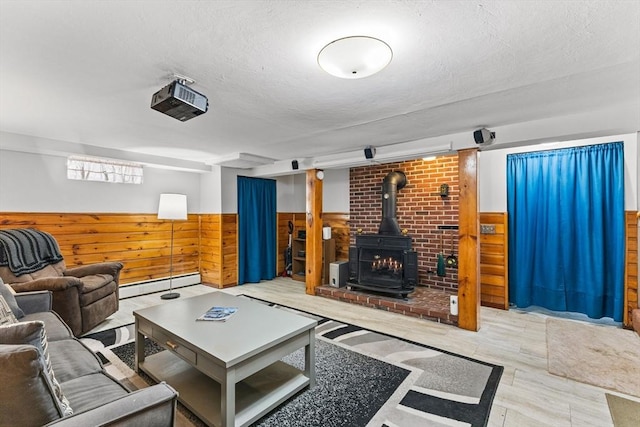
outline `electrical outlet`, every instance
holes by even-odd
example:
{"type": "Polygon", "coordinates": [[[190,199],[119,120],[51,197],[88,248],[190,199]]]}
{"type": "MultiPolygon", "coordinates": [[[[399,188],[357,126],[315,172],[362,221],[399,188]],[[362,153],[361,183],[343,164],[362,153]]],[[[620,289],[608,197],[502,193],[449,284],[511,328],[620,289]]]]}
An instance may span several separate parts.
{"type": "Polygon", "coordinates": [[[483,234],[495,234],[496,232],[496,230],[495,225],[491,224],[481,224],[480,227],[480,233],[483,234]]]}

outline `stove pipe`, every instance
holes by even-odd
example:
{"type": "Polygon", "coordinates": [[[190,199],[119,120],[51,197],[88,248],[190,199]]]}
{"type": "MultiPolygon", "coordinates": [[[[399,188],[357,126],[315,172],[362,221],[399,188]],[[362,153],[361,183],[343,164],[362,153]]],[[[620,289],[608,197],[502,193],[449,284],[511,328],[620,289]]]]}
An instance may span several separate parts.
{"type": "Polygon", "coordinates": [[[401,235],[402,233],[396,218],[397,202],[397,191],[403,188],[407,183],[406,175],[400,171],[395,171],[390,173],[384,178],[382,186],[382,221],[379,227],[378,234],[389,235],[401,235]]]}

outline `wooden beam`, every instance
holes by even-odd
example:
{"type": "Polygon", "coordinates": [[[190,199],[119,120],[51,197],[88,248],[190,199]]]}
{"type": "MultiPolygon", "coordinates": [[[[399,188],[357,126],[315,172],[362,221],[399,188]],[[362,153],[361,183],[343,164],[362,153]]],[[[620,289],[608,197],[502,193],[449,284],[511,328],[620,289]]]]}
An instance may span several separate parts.
{"type": "Polygon", "coordinates": [[[623,325],[628,328],[632,328],[632,318],[631,316],[632,310],[638,308],[638,275],[639,271],[638,266],[638,240],[640,229],[640,212],[634,211],[625,211],[625,259],[624,302],[623,325]]]}
{"type": "Polygon", "coordinates": [[[322,214],[323,180],[318,178],[318,170],[312,169],[306,171],[306,262],[305,266],[306,270],[305,277],[306,293],[310,295],[315,295],[315,288],[321,285],[322,279],[322,214]]]}
{"type": "Polygon", "coordinates": [[[461,150],[458,152],[459,166],[459,252],[458,275],[458,305],[459,309],[458,326],[463,329],[477,331],[480,326],[480,299],[479,242],[477,156],[478,148],[461,150]]]}

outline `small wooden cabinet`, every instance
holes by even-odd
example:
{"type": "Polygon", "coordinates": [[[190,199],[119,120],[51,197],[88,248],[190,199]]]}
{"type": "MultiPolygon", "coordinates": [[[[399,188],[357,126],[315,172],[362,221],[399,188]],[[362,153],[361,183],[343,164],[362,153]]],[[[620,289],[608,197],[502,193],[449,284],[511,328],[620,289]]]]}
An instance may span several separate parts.
{"type": "MultiPolygon", "coordinates": [[[[292,279],[305,282],[306,264],[306,239],[294,238],[292,240],[292,279]]],[[[335,246],[335,239],[323,240],[322,251],[322,284],[328,284],[329,280],[329,267],[330,263],[334,262],[336,253],[335,246]]]]}

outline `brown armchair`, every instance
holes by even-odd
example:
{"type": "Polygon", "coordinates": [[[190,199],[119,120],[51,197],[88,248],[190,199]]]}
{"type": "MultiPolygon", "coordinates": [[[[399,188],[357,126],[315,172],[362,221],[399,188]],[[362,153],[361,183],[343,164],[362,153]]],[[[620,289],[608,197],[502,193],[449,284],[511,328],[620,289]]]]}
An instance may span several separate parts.
{"type": "Polygon", "coordinates": [[[0,278],[11,286],[17,293],[41,290],[47,290],[52,292],[53,310],[58,313],[77,337],[92,329],[119,309],[119,275],[124,264],[117,262],[107,262],[81,266],[67,269],[63,259],[53,264],[46,265],[37,271],[16,276],[8,266],[0,266],[0,278]]]}

